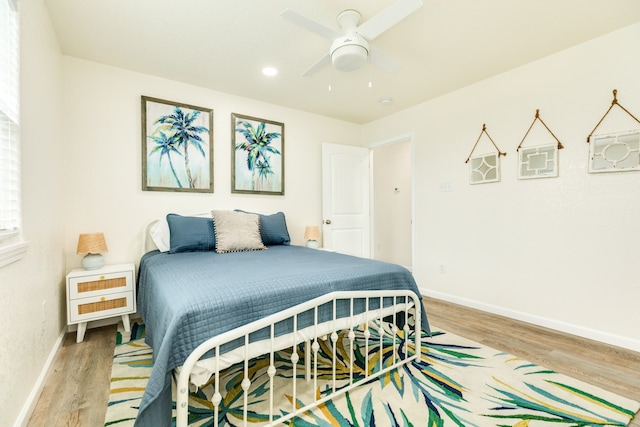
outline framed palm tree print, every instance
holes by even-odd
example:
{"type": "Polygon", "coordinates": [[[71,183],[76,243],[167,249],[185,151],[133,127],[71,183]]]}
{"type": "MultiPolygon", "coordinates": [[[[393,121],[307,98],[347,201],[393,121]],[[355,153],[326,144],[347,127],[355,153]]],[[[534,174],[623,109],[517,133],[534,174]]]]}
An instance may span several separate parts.
{"type": "Polygon", "coordinates": [[[213,193],[213,110],[206,108],[142,96],[142,190],[147,191],[168,191],[213,193]]]}
{"type": "Polygon", "coordinates": [[[232,193],[284,195],[284,124],[278,122],[232,113],[231,119],[232,149],[232,193]]]}

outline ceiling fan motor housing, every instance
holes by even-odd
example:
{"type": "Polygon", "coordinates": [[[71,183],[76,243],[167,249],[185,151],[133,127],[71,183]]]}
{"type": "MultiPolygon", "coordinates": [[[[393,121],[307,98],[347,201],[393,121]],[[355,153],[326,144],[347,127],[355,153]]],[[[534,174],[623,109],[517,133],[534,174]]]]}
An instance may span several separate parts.
{"type": "Polygon", "coordinates": [[[368,59],[369,45],[367,41],[361,36],[355,32],[346,35],[337,39],[332,43],[330,51],[331,60],[335,68],[341,71],[353,71],[358,69],[365,65],[368,59]]]}

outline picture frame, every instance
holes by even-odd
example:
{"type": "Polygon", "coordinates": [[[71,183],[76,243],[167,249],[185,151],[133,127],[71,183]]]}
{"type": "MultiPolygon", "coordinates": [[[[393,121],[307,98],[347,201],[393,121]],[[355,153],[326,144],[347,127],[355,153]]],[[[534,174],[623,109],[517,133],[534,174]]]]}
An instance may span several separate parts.
{"type": "Polygon", "coordinates": [[[284,155],[285,131],[284,123],[255,117],[232,113],[231,118],[231,160],[232,164],[231,193],[278,195],[284,195],[285,182],[284,155]]]}
{"type": "Polygon", "coordinates": [[[589,165],[589,173],[636,171],[640,170],[640,129],[590,136],[589,165]]]}
{"type": "Polygon", "coordinates": [[[518,179],[534,179],[558,177],[558,153],[559,149],[557,143],[526,147],[520,147],[518,151],[518,179]]]}
{"type": "Polygon", "coordinates": [[[469,180],[470,184],[480,184],[496,182],[500,182],[500,155],[499,151],[494,153],[490,153],[479,155],[469,157],[469,180]]]}
{"type": "Polygon", "coordinates": [[[214,193],[213,146],[213,109],[155,98],[142,96],[141,101],[142,123],[142,191],[161,191],[214,193]]]}

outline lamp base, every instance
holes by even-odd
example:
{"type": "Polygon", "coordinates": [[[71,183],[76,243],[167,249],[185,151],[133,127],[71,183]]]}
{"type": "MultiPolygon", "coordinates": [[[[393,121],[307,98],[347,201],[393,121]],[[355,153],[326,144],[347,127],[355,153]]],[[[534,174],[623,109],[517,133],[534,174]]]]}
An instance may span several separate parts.
{"type": "Polygon", "coordinates": [[[308,240],[306,244],[307,247],[316,249],[320,246],[319,245],[318,241],[314,240],[308,240]]]}
{"type": "Polygon", "coordinates": [[[93,254],[89,253],[84,257],[82,259],[82,267],[86,270],[93,270],[98,269],[104,266],[105,262],[104,263],[104,258],[102,254],[93,254]]]}

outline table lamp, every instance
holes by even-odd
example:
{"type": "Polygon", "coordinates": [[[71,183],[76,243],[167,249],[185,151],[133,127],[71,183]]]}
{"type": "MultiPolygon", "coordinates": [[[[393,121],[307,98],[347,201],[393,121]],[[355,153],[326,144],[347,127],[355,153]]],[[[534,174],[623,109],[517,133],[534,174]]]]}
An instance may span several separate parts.
{"type": "Polygon", "coordinates": [[[310,248],[319,248],[319,242],[320,234],[318,226],[306,226],[304,237],[306,241],[306,246],[310,248]]]}
{"type": "Polygon", "coordinates": [[[107,251],[107,248],[103,233],[88,233],[84,234],[80,234],[78,242],[77,251],[78,254],[87,254],[82,260],[82,265],[85,270],[94,270],[104,266],[104,259],[101,253],[107,251]]]}

